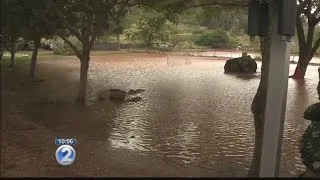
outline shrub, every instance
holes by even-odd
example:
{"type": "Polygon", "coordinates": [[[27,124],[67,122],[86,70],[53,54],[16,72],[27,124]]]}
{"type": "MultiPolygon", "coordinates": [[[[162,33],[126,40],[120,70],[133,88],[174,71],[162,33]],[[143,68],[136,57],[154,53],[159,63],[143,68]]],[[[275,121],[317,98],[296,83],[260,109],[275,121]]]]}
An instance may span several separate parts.
{"type": "MultiPolygon", "coordinates": [[[[73,55],[75,54],[71,47],[67,44],[60,38],[56,38],[54,42],[53,54],[62,55],[73,55]]],[[[79,40],[74,37],[69,37],[68,39],[72,44],[76,46],[77,49],[81,50],[82,48],[82,46],[79,40]]]]}
{"type": "Polygon", "coordinates": [[[195,39],[194,43],[197,45],[202,46],[210,46],[213,48],[219,48],[228,47],[230,41],[228,36],[226,32],[222,30],[218,29],[218,30],[211,31],[201,35],[195,39]]]}

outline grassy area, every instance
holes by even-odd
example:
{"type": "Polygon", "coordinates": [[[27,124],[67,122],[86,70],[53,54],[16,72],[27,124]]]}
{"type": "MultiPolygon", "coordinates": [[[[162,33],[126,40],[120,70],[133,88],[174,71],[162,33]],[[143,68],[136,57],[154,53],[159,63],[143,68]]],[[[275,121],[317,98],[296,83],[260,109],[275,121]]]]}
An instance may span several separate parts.
{"type": "MultiPolygon", "coordinates": [[[[105,55],[123,54],[126,53],[144,53],[148,52],[144,49],[123,49],[119,51],[93,51],[92,50],[91,55],[100,55],[98,56],[105,55]]],[[[56,59],[76,58],[75,56],[71,56],[59,55],[53,54],[53,51],[49,51],[40,49],[38,55],[38,59],[39,61],[43,60],[56,59]]],[[[16,53],[16,64],[26,64],[30,63],[31,55],[32,57],[32,51],[20,51],[16,53]]],[[[168,52],[163,52],[156,50],[150,50],[150,53],[158,54],[161,53],[169,53],[190,52],[197,52],[214,51],[214,49],[179,49],[181,50],[175,49],[174,51],[168,52]]],[[[8,52],[4,52],[3,61],[2,59],[1,66],[5,67],[9,66],[10,60],[10,53],[8,52]]],[[[254,57],[257,61],[261,61],[261,56],[256,56],[258,57],[254,57]]],[[[222,49],[224,50],[216,50],[219,51],[229,51],[226,49],[222,49]]],[[[298,56],[298,53],[293,55],[298,56]]],[[[315,57],[320,57],[316,55],[315,57]]]]}
{"type": "MultiPolygon", "coordinates": [[[[30,58],[32,57],[28,56],[23,56],[26,54],[21,53],[17,53],[16,56],[16,66],[18,66],[30,63],[30,58]]],[[[1,67],[8,67],[10,63],[11,59],[11,57],[9,53],[4,53],[3,58],[1,62],[1,67]]]]}

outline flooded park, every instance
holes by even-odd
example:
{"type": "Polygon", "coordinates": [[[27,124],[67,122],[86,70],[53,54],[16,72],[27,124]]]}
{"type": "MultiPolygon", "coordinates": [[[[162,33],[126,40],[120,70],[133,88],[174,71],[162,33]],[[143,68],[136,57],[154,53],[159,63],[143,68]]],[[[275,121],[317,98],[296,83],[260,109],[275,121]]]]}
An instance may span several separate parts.
{"type": "MultiPolygon", "coordinates": [[[[260,65],[258,61],[258,71],[254,76],[234,75],[224,74],[225,57],[188,57],[191,63],[186,63],[186,57],[182,55],[172,55],[169,61],[166,54],[144,53],[118,53],[92,52],[88,78],[88,93],[86,105],[77,105],[75,101],[79,78],[79,60],[72,56],[39,55],[39,62],[36,73],[39,81],[30,81],[27,77],[29,63],[19,62],[14,72],[5,65],[1,65],[1,174],[5,176],[111,176],[185,176],[188,172],[192,176],[246,176],[252,159],[254,143],[254,123],[250,107],[260,80],[260,65]],[[77,152],[77,159],[73,165],[67,168],[59,166],[54,158],[56,147],[53,140],[58,137],[76,138],[78,142],[75,148],[77,152]],[[136,103],[115,104],[108,99],[104,101],[98,100],[98,94],[109,89],[145,89],[139,96],[143,99],[136,103]]],[[[280,171],[280,176],[289,176],[296,175],[304,171],[305,167],[301,162],[299,150],[299,141],[310,121],[303,120],[303,113],[308,106],[317,102],[318,66],[309,65],[305,80],[289,79],[286,115],[280,171]]],[[[296,65],[291,63],[290,74],[292,74],[296,65]]]]}

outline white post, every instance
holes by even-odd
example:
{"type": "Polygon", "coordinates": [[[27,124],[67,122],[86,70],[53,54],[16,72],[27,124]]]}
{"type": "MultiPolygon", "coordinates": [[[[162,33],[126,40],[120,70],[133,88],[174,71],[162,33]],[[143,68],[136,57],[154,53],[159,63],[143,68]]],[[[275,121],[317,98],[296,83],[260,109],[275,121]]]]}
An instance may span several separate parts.
{"type": "Polygon", "coordinates": [[[261,163],[260,168],[260,177],[277,177],[279,173],[279,168],[283,135],[286,105],[287,95],[288,81],[290,54],[290,43],[287,41],[282,39],[280,35],[279,36],[277,31],[278,21],[278,6],[275,1],[271,1],[272,15],[271,13],[272,21],[272,42],[270,56],[270,60],[268,76],[268,83],[266,104],[264,129],[262,151],[261,163]]]}

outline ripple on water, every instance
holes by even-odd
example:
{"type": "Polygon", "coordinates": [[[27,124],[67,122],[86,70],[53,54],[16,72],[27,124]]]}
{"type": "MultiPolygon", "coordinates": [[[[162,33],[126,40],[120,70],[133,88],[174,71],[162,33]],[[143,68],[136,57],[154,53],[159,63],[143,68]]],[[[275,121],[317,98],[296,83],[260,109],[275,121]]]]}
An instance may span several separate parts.
{"type": "MultiPolygon", "coordinates": [[[[128,60],[119,62],[111,61],[95,62],[91,64],[89,96],[94,97],[97,91],[103,89],[118,88],[126,90],[140,88],[147,90],[142,94],[143,102],[136,104],[126,104],[114,108],[115,112],[110,131],[109,144],[117,148],[124,148],[146,152],[151,152],[167,160],[191,166],[198,166],[214,170],[229,176],[231,171],[236,174],[247,171],[252,157],[254,142],[254,130],[253,119],[250,109],[251,103],[259,83],[259,79],[255,78],[247,80],[224,74],[223,71],[224,61],[195,60],[192,65],[167,67],[164,58],[160,57],[156,60],[136,59],[134,64],[128,60]]],[[[315,67],[309,66],[306,82],[302,83],[289,79],[287,106],[281,168],[288,172],[298,169],[303,171],[304,167],[300,161],[300,154],[297,146],[300,137],[309,122],[302,120],[303,112],[307,106],[316,101],[317,71],[315,67]]],[[[99,113],[102,119],[108,114],[108,110],[99,113]]],[[[293,72],[294,66],[289,70],[293,72]]]]}

